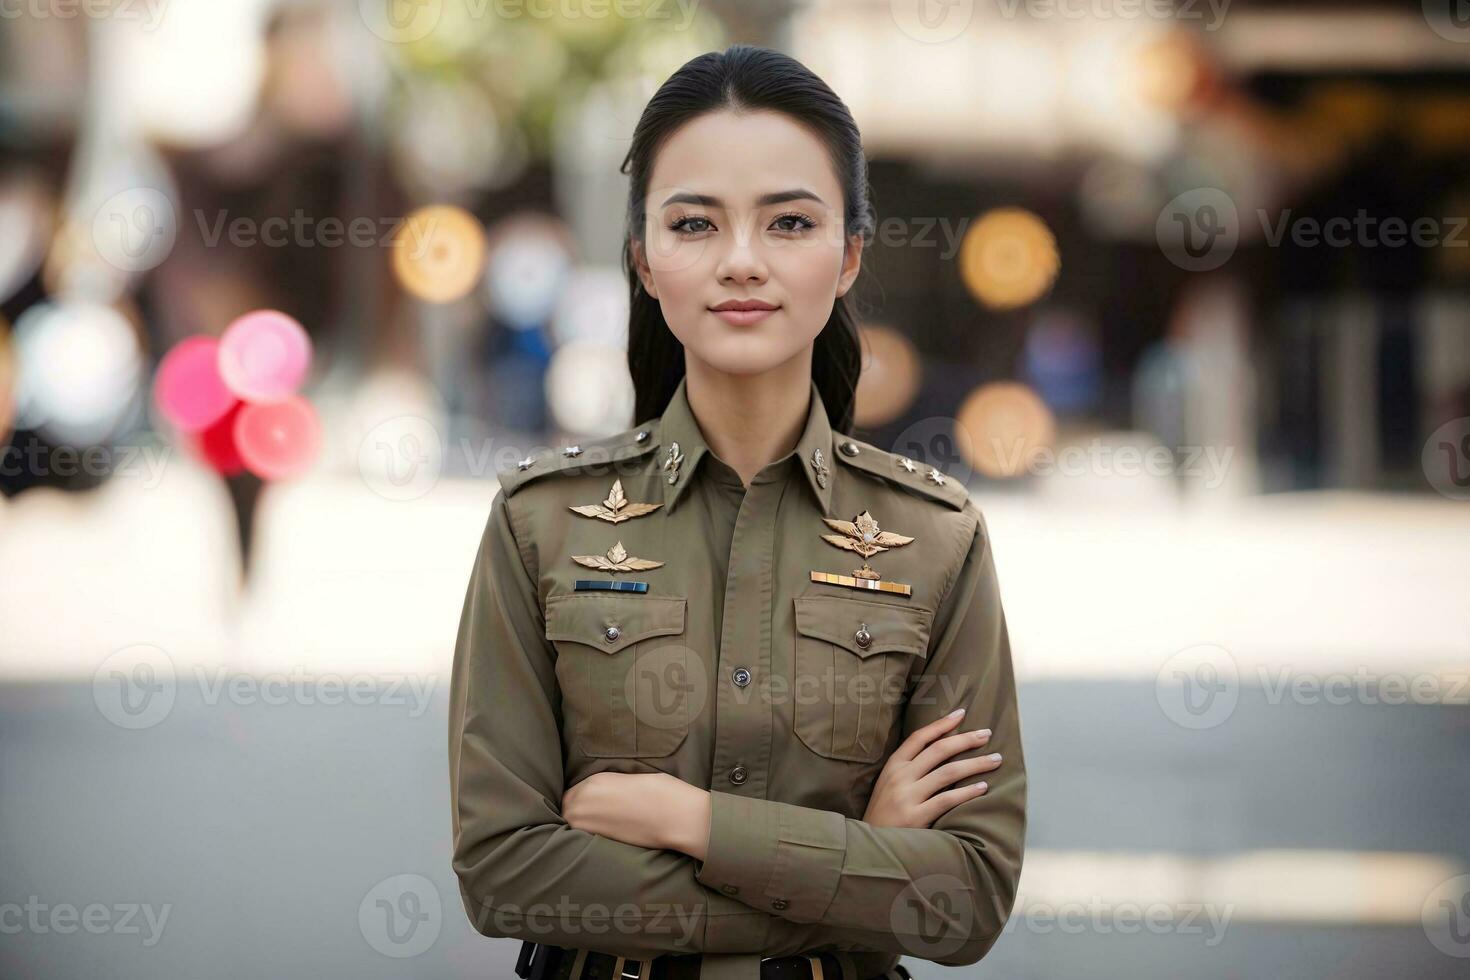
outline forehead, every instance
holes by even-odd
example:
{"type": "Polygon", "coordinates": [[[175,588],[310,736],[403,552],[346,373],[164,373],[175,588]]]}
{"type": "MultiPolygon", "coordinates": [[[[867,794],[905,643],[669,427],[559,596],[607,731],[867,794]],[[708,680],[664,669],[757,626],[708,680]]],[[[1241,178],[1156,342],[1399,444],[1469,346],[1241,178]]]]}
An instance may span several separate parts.
{"type": "Polygon", "coordinates": [[[685,190],[722,197],[731,207],[748,207],[760,194],[803,186],[817,192],[830,207],[841,208],[841,190],[825,145],[814,133],[784,114],[767,111],[740,113],[724,110],[699,115],[676,130],[658,151],[650,179],[650,205],[659,207],[670,192],[685,190]]]}

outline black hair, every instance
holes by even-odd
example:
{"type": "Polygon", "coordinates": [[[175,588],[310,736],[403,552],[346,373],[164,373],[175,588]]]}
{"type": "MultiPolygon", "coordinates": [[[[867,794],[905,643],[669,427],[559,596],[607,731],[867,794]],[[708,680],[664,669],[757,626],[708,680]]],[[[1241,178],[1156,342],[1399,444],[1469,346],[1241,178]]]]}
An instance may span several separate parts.
{"type": "MultiPolygon", "coordinates": [[[[826,145],[843,194],[844,238],[861,234],[864,243],[871,241],[874,224],[866,160],[857,128],[848,108],[818,76],[792,57],[765,47],[734,43],[721,52],[709,52],[688,61],[662,84],[642,112],[620,171],[631,176],[622,261],[630,289],[628,364],[635,388],[635,424],[662,414],[685,371],[683,346],[665,322],[659,302],[644,289],[635,266],[632,243],[643,236],[648,187],[656,152],[680,126],[705,113],[727,109],[738,112],[768,110],[784,113],[813,132],[826,145]]],[[[848,433],[852,427],[855,396],[861,364],[859,337],[848,294],[836,298],[828,321],[814,342],[812,374],[834,430],[848,433]]]]}

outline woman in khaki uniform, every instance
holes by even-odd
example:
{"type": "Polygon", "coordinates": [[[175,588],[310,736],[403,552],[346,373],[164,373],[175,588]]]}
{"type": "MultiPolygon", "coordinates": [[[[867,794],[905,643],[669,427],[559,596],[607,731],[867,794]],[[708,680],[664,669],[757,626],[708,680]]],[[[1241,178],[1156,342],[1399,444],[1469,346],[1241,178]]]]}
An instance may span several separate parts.
{"type": "Polygon", "coordinates": [[[860,350],[847,296],[874,225],[861,146],[848,110],[820,80],[786,55],[736,45],[692,60],[660,87],[639,121],[625,168],[632,178],[626,258],[631,292],[629,355],[641,424],[610,438],[534,454],[503,470],[467,590],[454,660],[449,738],[455,867],[467,913],[483,935],[525,939],[517,974],[536,978],[754,980],[907,977],[900,954],[954,966],[976,963],[998,938],[1014,901],[1024,847],[1026,784],[1009,644],[986,523],[964,488],[929,466],[849,437],[860,350]]]}

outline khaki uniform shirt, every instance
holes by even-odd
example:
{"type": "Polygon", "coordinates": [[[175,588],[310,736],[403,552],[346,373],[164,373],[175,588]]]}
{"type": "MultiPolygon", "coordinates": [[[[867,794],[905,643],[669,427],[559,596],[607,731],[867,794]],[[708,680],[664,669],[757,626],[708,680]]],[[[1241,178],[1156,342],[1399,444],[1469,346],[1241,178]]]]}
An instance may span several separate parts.
{"type": "Polygon", "coordinates": [[[973,964],[990,949],[1010,913],[1023,861],[1026,782],[1009,642],[986,524],[964,487],[921,464],[833,431],[814,383],[806,426],[793,453],[764,467],[748,486],[706,446],[681,384],[661,418],[616,436],[526,459],[502,471],[465,596],[453,665],[449,741],[455,869],[467,912],[481,933],[646,959],[665,953],[701,954],[701,980],[758,980],[761,957],[833,950],[850,978],[876,977],[905,954],[949,965],[973,964]],[[990,744],[954,758],[1002,752],[1002,766],[985,776],[990,790],[951,809],[928,828],[874,827],[861,819],[884,761],[906,735],[961,705],[968,709],[957,731],[992,728],[990,744]],[[711,792],[712,820],[707,860],[632,845],[572,828],[559,815],[564,789],[597,771],[668,773],[711,792]],[[867,557],[827,538],[858,544],[864,534],[883,549],[867,557]],[[625,591],[579,590],[578,582],[620,582],[625,591]],[[868,588],[813,580],[815,570],[868,588]]]}

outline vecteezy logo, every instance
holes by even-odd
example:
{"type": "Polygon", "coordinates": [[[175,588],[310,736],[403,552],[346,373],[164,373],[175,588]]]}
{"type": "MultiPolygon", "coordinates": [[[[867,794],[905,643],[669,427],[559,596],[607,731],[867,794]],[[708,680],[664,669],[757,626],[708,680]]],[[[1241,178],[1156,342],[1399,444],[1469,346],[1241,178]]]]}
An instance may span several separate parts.
{"type": "Polygon", "coordinates": [[[1470,500],[1470,417],[1461,417],[1445,423],[1437,428],[1425,442],[1422,452],[1421,461],[1427,480],[1434,489],[1447,498],[1459,500],[1470,500]]]}
{"type": "Polygon", "coordinates": [[[973,19],[974,7],[973,0],[890,0],[890,12],[895,23],[904,34],[922,43],[942,43],[953,39],[963,33],[973,19]]]}
{"type": "Polygon", "coordinates": [[[1238,703],[1240,685],[1238,668],[1234,657],[1222,647],[1211,644],[1202,644],[1179,651],[1168,658],[1156,676],[1156,697],[1165,715],[1181,727],[1197,730],[1216,727],[1228,719],[1238,703]]]}
{"type": "Polygon", "coordinates": [[[1465,0],[1423,0],[1422,9],[1426,22],[1435,33],[1444,38],[1453,42],[1463,43],[1470,42],[1470,3],[1465,0]]]}
{"type": "Polygon", "coordinates": [[[172,660],[161,648],[148,644],[138,644],[117,650],[106,658],[93,674],[93,701],[104,718],[121,728],[137,730],[152,727],[165,719],[172,710],[177,691],[176,673],[172,660]]]}
{"type": "Polygon", "coordinates": [[[144,272],[161,264],[173,248],[177,233],[177,219],[173,204],[167,195],[151,187],[137,187],[122,191],[108,198],[93,216],[92,235],[97,252],[105,262],[124,272],[144,272]]]}
{"type": "Polygon", "coordinates": [[[1441,883],[1426,899],[1421,910],[1421,921],[1427,937],[1437,950],[1449,956],[1460,958],[1470,957],[1470,875],[1460,875],[1441,883]]]}
{"type": "Polygon", "coordinates": [[[942,873],[927,875],[917,878],[901,891],[890,907],[890,926],[906,952],[917,957],[934,960],[953,954],[970,939],[971,925],[975,920],[974,896],[972,889],[957,877],[942,873]]]}
{"type": "Polygon", "coordinates": [[[386,499],[398,501],[412,500],[423,496],[433,489],[442,471],[443,455],[442,441],[436,428],[430,420],[417,416],[399,416],[381,422],[366,434],[358,448],[358,471],[368,488],[386,499]]]}
{"type": "Polygon", "coordinates": [[[386,41],[393,43],[410,43],[421,40],[432,32],[438,24],[443,12],[443,0],[359,0],[359,12],[364,23],[373,34],[386,41]]]}
{"type": "Polygon", "coordinates": [[[431,948],[438,937],[442,924],[441,898],[437,889],[430,880],[420,874],[400,874],[381,881],[364,896],[359,906],[358,917],[361,933],[372,948],[383,955],[394,958],[415,957],[431,948]]]}
{"type": "Polygon", "coordinates": [[[658,645],[656,641],[639,650],[639,658],[630,668],[624,679],[624,697],[641,723],[656,729],[681,728],[700,715],[705,708],[706,692],[709,688],[707,671],[702,658],[693,650],[683,645],[673,643],[658,645]]]}
{"type": "Polygon", "coordinates": [[[1156,222],[1156,238],[1161,249],[1170,261],[1187,271],[1206,271],[1220,267],[1233,255],[1239,240],[1239,218],[1233,199],[1221,189],[1205,187],[1188,191],[1173,198],[1161,211],[1156,222]]]}
{"type": "Polygon", "coordinates": [[[946,478],[961,484],[968,484],[973,474],[971,462],[976,456],[969,430],[952,417],[942,416],[931,416],[916,421],[901,431],[887,447],[890,452],[898,456],[906,470],[910,462],[915,467],[911,471],[922,483],[931,468],[946,478]]]}

